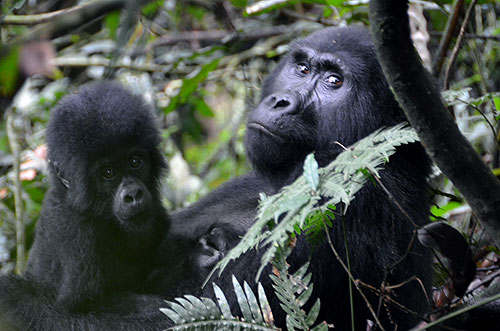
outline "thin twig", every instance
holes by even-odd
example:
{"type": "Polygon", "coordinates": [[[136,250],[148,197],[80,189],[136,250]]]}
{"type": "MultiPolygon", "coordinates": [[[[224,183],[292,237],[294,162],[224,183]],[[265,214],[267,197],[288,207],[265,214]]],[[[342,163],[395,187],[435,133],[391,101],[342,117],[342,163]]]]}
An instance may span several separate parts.
{"type": "MultiPolygon", "coordinates": [[[[370,290],[375,294],[380,297],[385,301],[390,303],[399,309],[407,313],[409,313],[415,316],[421,320],[427,322],[431,321],[424,316],[421,315],[405,306],[393,299],[390,295],[386,295],[381,289],[375,288],[374,286],[365,283],[359,280],[356,280],[360,285],[370,290]]],[[[409,282],[414,280],[416,278],[412,277],[401,284],[398,284],[391,287],[385,287],[388,288],[393,288],[404,285],[409,282]]]]}
{"type": "Polygon", "coordinates": [[[462,10],[464,4],[464,0],[458,0],[454,7],[454,11],[451,18],[448,21],[446,26],[444,35],[439,44],[437,54],[433,62],[432,71],[435,77],[439,77],[446,54],[448,48],[457,25],[458,19],[462,10]]]}
{"type": "MultiPolygon", "coordinates": [[[[471,33],[466,33],[463,38],[470,39],[490,40],[495,41],[500,41],[500,36],[496,35],[482,35],[471,33]]],[[[433,36],[442,37],[443,35],[443,33],[438,31],[431,31],[430,30],[429,35],[433,36]]]]}
{"type": "Polygon", "coordinates": [[[447,65],[445,72],[443,83],[443,89],[447,89],[449,81],[449,74],[458,54],[458,52],[462,45],[464,39],[465,29],[469,22],[472,10],[476,4],[478,0],[472,0],[472,1],[467,11],[464,19],[461,26],[458,37],[447,65]]]}
{"type": "Polygon", "coordinates": [[[13,180],[14,184],[13,189],[15,209],[16,246],[16,259],[15,272],[20,275],[24,270],[25,266],[25,256],[26,252],[25,239],[24,214],[21,192],[20,167],[20,158],[21,148],[18,140],[19,138],[16,132],[14,121],[15,114],[13,110],[7,117],[6,127],[7,125],[7,134],[13,157],[13,173],[14,177],[13,180]]]}
{"type": "Polygon", "coordinates": [[[111,63],[109,59],[105,58],[91,57],[80,57],[82,56],[75,57],[66,56],[62,57],[58,57],[53,60],[54,65],[59,67],[79,67],[102,66],[106,67],[110,66],[114,68],[123,68],[140,71],[153,72],[164,72],[171,69],[171,66],[158,65],[154,64],[146,64],[126,63],[122,61],[111,63]]]}
{"type": "Polygon", "coordinates": [[[489,126],[493,134],[494,139],[498,149],[500,149],[500,140],[499,142],[496,138],[498,134],[493,126],[493,125],[487,117],[485,113],[478,107],[466,101],[459,98],[457,98],[457,100],[471,107],[475,110],[480,113],[480,114],[487,123],[489,126]]]}
{"type": "Polygon", "coordinates": [[[138,50],[134,52],[134,56],[145,54],[154,49],[161,46],[166,46],[182,42],[186,42],[201,41],[211,43],[225,43],[231,40],[236,39],[242,41],[253,41],[261,39],[265,39],[286,33],[290,31],[291,27],[284,25],[268,28],[263,28],[257,32],[230,32],[223,30],[197,31],[187,31],[171,33],[163,35],[150,44],[142,50],[138,50]]]}
{"type": "Polygon", "coordinates": [[[124,6],[125,0],[93,0],[83,5],[68,9],[64,13],[58,14],[47,22],[31,29],[28,33],[20,35],[6,45],[2,45],[2,53],[14,46],[28,42],[33,40],[37,40],[45,38],[53,38],[70,33],[73,29],[81,27],[82,25],[111,11],[122,8],[124,6]]]}
{"type": "Polygon", "coordinates": [[[7,15],[1,19],[0,17],[0,25],[34,25],[49,22],[62,16],[66,15],[83,10],[90,6],[92,6],[98,1],[92,1],[80,5],[51,12],[31,15],[7,15]]]}
{"type": "Polygon", "coordinates": [[[337,22],[321,17],[313,17],[309,15],[301,14],[295,11],[287,9],[282,9],[281,12],[290,17],[297,19],[314,22],[329,26],[335,26],[339,24],[339,22],[337,22]]]}
{"type": "Polygon", "coordinates": [[[360,288],[358,282],[354,277],[338,253],[333,244],[327,227],[325,222],[323,222],[324,230],[325,230],[328,243],[334,254],[336,258],[339,262],[348,275],[349,278],[353,283],[360,294],[364,300],[368,308],[375,320],[378,327],[383,331],[385,330],[382,325],[371,305],[369,301],[360,288]]]}

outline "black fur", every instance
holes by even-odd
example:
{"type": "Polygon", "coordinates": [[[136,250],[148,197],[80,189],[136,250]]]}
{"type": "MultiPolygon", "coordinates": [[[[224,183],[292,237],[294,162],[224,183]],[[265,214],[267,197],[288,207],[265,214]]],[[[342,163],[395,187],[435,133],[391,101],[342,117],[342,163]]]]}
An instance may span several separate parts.
{"type": "MultiPolygon", "coordinates": [[[[160,267],[151,274],[150,283],[154,292],[167,299],[187,293],[214,297],[211,288],[199,289],[205,272],[195,258],[206,258],[199,254],[199,238],[217,243],[220,237],[228,238],[228,248],[254,222],[260,191],[271,195],[301,174],[304,157],[313,150],[320,164],[324,165],[334,159],[342,149],[336,142],[348,146],[380,127],[394,125],[405,118],[393,97],[377,61],[375,51],[367,30],[355,28],[330,28],[315,33],[292,44],[290,51],[264,83],[262,101],[249,116],[245,145],[255,171],[227,183],[187,209],[171,215],[172,224],[160,250],[160,267]]],[[[396,285],[416,275],[424,288],[415,280],[394,290],[395,300],[421,313],[428,308],[424,293],[430,283],[431,267],[428,253],[414,241],[411,251],[407,253],[415,227],[380,187],[369,184],[356,195],[344,218],[346,238],[339,218],[335,221],[330,233],[334,244],[345,260],[346,239],[354,277],[379,288],[387,270],[387,284],[396,285]],[[404,256],[404,260],[391,271],[387,268],[404,256]]],[[[310,259],[314,285],[313,297],[321,299],[321,311],[318,319],[333,323],[338,330],[350,330],[348,278],[326,243],[312,248],[304,237],[300,236],[289,262],[294,269],[310,259]]],[[[415,144],[399,148],[381,174],[381,180],[416,225],[423,225],[428,219],[429,203],[427,193],[426,177],[429,171],[429,162],[421,146],[415,144]]],[[[113,314],[72,315],[53,311],[44,305],[38,312],[31,311],[37,324],[45,327],[61,325],[89,329],[121,328],[128,321],[127,329],[161,329],[169,325],[158,316],[159,297],[131,296],[128,313],[113,314]],[[144,305],[134,303],[142,300],[144,305]]],[[[260,251],[251,251],[230,265],[221,278],[212,278],[228,292],[231,307],[237,312],[230,276],[253,283],[260,261],[260,251]]],[[[416,318],[387,304],[379,307],[379,299],[364,289],[386,329],[393,329],[392,320],[402,331],[417,323],[416,318]]],[[[268,267],[261,280],[265,287],[278,324],[284,327],[285,315],[272,291],[268,267]]],[[[366,330],[366,319],[374,320],[355,291],[355,326],[357,330],[366,330]]],[[[23,292],[20,297],[31,297],[23,292]]]]}
{"type": "MultiPolygon", "coordinates": [[[[117,84],[109,82],[101,82],[85,88],[64,98],[52,112],[47,131],[47,139],[51,186],[45,197],[40,218],[37,223],[35,239],[23,279],[12,278],[10,286],[6,277],[1,282],[3,291],[11,290],[3,297],[5,301],[20,289],[46,299],[47,304],[54,303],[56,308],[71,313],[91,312],[104,301],[126,291],[144,292],[146,288],[146,279],[153,266],[157,250],[169,221],[160,200],[159,183],[166,165],[159,147],[161,141],[154,115],[141,97],[133,95],[117,84]]],[[[0,306],[2,312],[16,307],[15,312],[26,319],[22,328],[35,329],[40,325],[30,323],[33,312],[26,308],[30,306],[29,299],[8,307],[0,306]]]]}
{"type": "MultiPolygon", "coordinates": [[[[288,53],[264,82],[261,103],[250,113],[245,141],[246,150],[255,172],[233,180],[187,209],[172,215],[173,225],[169,235],[173,237],[179,233],[185,238],[191,233],[209,232],[214,220],[223,228],[230,224],[243,233],[254,220],[259,191],[272,194],[301,174],[305,156],[313,151],[321,166],[328,164],[343,150],[339,143],[347,147],[380,127],[391,126],[406,119],[393,96],[376,59],[375,51],[368,30],[357,28],[330,28],[315,33],[292,44],[288,53]]],[[[400,210],[381,187],[368,184],[356,196],[344,218],[346,239],[339,216],[330,232],[333,242],[345,262],[346,240],[354,277],[377,288],[381,286],[385,274],[386,285],[397,285],[416,276],[418,280],[413,280],[390,293],[396,301],[422,315],[430,307],[425,294],[430,285],[432,270],[429,253],[416,241],[408,252],[415,228],[428,222],[429,200],[426,179],[431,165],[419,143],[399,148],[381,173],[381,181],[411,220],[400,210]],[[391,269],[403,256],[403,261],[391,269]]],[[[314,287],[313,297],[321,299],[321,310],[318,320],[326,320],[340,330],[351,329],[347,275],[334,256],[326,242],[318,247],[311,247],[304,236],[300,236],[289,262],[293,269],[303,265],[310,256],[314,287]]],[[[235,274],[240,281],[253,282],[260,260],[260,252],[252,251],[230,265],[220,279],[212,279],[227,289],[232,289],[230,275],[235,274]]],[[[403,330],[416,325],[419,320],[412,315],[399,310],[389,303],[379,306],[379,298],[363,289],[386,329],[394,329],[393,323],[403,330]]],[[[355,292],[355,326],[357,330],[366,330],[366,319],[374,320],[360,296],[355,292]]],[[[272,293],[270,280],[265,274],[261,280],[268,292],[278,325],[284,326],[285,315],[272,293]]],[[[210,295],[210,289],[200,291],[194,286],[188,286],[196,295],[210,295]]],[[[232,295],[233,309],[237,306],[232,295]]],[[[226,233],[230,237],[236,233],[226,233]]]]}

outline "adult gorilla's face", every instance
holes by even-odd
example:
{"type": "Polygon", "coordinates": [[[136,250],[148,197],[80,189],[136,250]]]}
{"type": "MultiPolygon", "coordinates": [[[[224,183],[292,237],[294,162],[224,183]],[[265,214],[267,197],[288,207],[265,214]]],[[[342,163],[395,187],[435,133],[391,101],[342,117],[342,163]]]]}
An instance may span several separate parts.
{"type": "Polygon", "coordinates": [[[356,28],[332,28],[317,32],[292,44],[290,51],[264,83],[261,102],[249,116],[245,142],[248,156],[256,169],[262,172],[280,173],[301,166],[306,155],[314,151],[321,165],[325,165],[337,155],[341,148],[338,143],[348,146],[381,126],[394,124],[404,119],[391,93],[378,63],[368,31],[356,28]]]}

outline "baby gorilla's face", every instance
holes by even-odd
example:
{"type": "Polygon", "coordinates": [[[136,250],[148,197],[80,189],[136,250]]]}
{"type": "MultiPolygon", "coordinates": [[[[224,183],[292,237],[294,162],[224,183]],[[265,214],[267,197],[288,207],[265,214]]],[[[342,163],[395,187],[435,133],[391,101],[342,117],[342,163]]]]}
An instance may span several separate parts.
{"type": "Polygon", "coordinates": [[[102,201],[105,201],[109,211],[120,224],[127,226],[139,226],[145,220],[149,219],[152,203],[152,190],[155,188],[148,188],[150,181],[151,171],[150,158],[146,151],[136,149],[134,150],[124,151],[112,153],[102,157],[96,158],[94,173],[94,186],[102,201]]]}

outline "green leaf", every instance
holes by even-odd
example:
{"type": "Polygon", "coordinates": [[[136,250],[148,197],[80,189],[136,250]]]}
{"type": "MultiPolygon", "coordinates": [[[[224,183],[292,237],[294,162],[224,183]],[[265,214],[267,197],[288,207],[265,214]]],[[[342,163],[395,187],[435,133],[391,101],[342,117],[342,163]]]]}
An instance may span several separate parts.
{"type": "Polygon", "coordinates": [[[205,306],[210,313],[210,316],[212,316],[212,318],[216,318],[215,317],[220,315],[220,311],[217,307],[217,306],[211,299],[205,298],[201,298],[202,301],[205,306]]]}
{"type": "Polygon", "coordinates": [[[328,331],[329,329],[328,324],[325,323],[327,322],[323,322],[321,323],[312,329],[310,330],[313,331],[328,331]]]}
{"type": "Polygon", "coordinates": [[[111,39],[116,40],[117,36],[117,31],[119,26],[120,20],[120,11],[117,10],[110,13],[105,17],[105,25],[109,32],[109,35],[111,39]]]}
{"type": "Polygon", "coordinates": [[[299,296],[296,300],[297,300],[297,304],[301,306],[305,305],[305,304],[309,299],[312,294],[313,288],[314,287],[311,283],[311,285],[307,287],[306,288],[299,296]]]}
{"type": "Polygon", "coordinates": [[[18,78],[19,67],[18,66],[19,51],[19,47],[13,47],[4,57],[0,58],[0,96],[11,96],[15,91],[16,86],[18,78]]]}
{"type": "Polygon", "coordinates": [[[463,205],[463,203],[455,201],[451,201],[446,204],[447,205],[442,206],[438,206],[434,205],[431,208],[431,214],[437,218],[442,217],[447,213],[463,205]]]}
{"type": "Polygon", "coordinates": [[[271,325],[273,321],[273,317],[270,305],[265,294],[264,288],[263,287],[259,281],[258,286],[258,293],[261,311],[263,315],[263,318],[266,324],[271,325]]]}
{"type": "Polygon", "coordinates": [[[177,303],[173,302],[168,302],[170,306],[171,309],[177,314],[178,314],[182,321],[191,321],[192,319],[188,311],[181,305],[177,303]]]}
{"type": "Polygon", "coordinates": [[[234,318],[231,313],[229,304],[228,303],[221,289],[214,283],[213,284],[214,292],[215,294],[224,319],[229,320],[234,319],[234,318]]]}
{"type": "Polygon", "coordinates": [[[249,306],[252,313],[253,318],[253,322],[254,321],[260,324],[265,322],[264,321],[262,317],[262,314],[259,308],[259,303],[258,305],[257,299],[254,294],[247,282],[245,280],[244,284],[244,288],[246,296],[248,300],[249,306]]]}
{"type": "Polygon", "coordinates": [[[194,104],[196,111],[202,115],[202,116],[207,117],[213,118],[215,115],[211,108],[207,105],[203,99],[204,98],[197,98],[192,101],[193,105],[194,104]]]}
{"type": "Polygon", "coordinates": [[[247,0],[230,0],[231,4],[237,8],[243,8],[247,6],[247,0]]]}
{"type": "Polygon", "coordinates": [[[493,99],[494,104],[497,111],[500,111],[500,96],[495,96],[493,99]]]}
{"type": "Polygon", "coordinates": [[[241,286],[234,275],[232,277],[232,281],[234,289],[240,309],[243,315],[243,318],[247,321],[252,321],[252,313],[250,308],[245,294],[241,286]]]}
{"type": "Polygon", "coordinates": [[[208,298],[197,298],[191,295],[187,295],[182,298],[174,298],[179,303],[165,301],[172,308],[161,308],[160,310],[168,316],[176,325],[168,329],[171,330],[257,330],[268,331],[277,329],[268,326],[274,324],[273,315],[263,289],[261,283],[257,283],[259,295],[259,302],[248,284],[244,282],[243,289],[233,274],[232,279],[240,310],[242,311],[243,319],[239,317],[235,318],[231,314],[227,300],[223,292],[218,286],[214,284],[214,290],[219,306],[216,305],[214,301],[208,298]]]}
{"type": "Polygon", "coordinates": [[[184,321],[177,313],[170,309],[164,308],[160,308],[160,311],[169,317],[175,324],[179,324],[184,322],[184,321]]]}
{"type": "Polygon", "coordinates": [[[171,99],[169,105],[162,110],[167,114],[175,109],[180,105],[186,104],[191,96],[198,88],[199,84],[205,81],[209,73],[217,68],[220,59],[216,59],[204,65],[203,65],[201,69],[197,74],[192,77],[187,78],[183,79],[181,88],[176,96],[171,99]]]}
{"type": "Polygon", "coordinates": [[[304,163],[304,176],[309,184],[313,191],[316,191],[319,183],[318,164],[314,157],[314,154],[310,153],[312,154],[307,155],[307,156],[304,163]]]}
{"type": "Polygon", "coordinates": [[[386,162],[388,157],[395,153],[397,146],[418,141],[418,137],[414,130],[407,126],[407,123],[401,123],[391,128],[381,129],[374,132],[356,143],[348,149],[337,156],[335,160],[325,167],[318,170],[319,179],[316,192],[312,192],[305,175],[298,177],[294,183],[285,187],[275,195],[267,197],[261,197],[257,219],[238,244],[217,264],[216,268],[221,273],[231,260],[235,259],[251,248],[258,248],[265,251],[261,258],[261,264],[256,279],[279,250],[287,245],[296,228],[306,230],[308,235],[324,231],[323,226],[319,226],[324,219],[310,214],[326,210],[342,202],[345,204],[344,212],[356,194],[369,179],[359,170],[368,169],[376,176],[379,170],[386,162]],[[315,227],[304,229],[305,223],[308,218],[315,227]]]}
{"type": "Polygon", "coordinates": [[[318,298],[313,306],[310,310],[306,318],[306,323],[308,326],[312,326],[315,322],[316,321],[320,311],[320,305],[321,307],[320,300],[319,298],[318,298]]]}
{"type": "Polygon", "coordinates": [[[151,17],[155,15],[162,7],[164,3],[164,0],[157,0],[146,4],[141,10],[143,15],[147,17],[151,17]]]}
{"type": "MultiPolygon", "coordinates": [[[[190,303],[194,310],[198,311],[201,315],[206,317],[209,318],[213,318],[218,315],[218,310],[215,304],[213,304],[213,306],[209,304],[208,305],[201,300],[194,296],[190,295],[185,295],[185,297],[190,303]],[[212,309],[212,308],[215,307],[215,315],[212,309]]],[[[211,300],[209,301],[213,303],[211,300]]]]}

